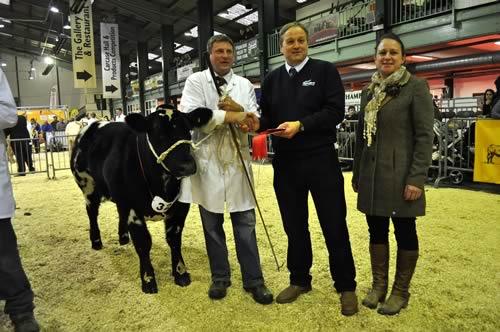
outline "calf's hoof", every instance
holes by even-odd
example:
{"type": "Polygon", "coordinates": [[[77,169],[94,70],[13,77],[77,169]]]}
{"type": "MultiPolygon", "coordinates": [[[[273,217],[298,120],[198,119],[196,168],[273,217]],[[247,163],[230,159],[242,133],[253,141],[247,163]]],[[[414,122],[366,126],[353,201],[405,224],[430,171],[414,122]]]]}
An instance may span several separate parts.
{"type": "Polygon", "coordinates": [[[99,239],[100,240],[96,240],[92,242],[92,249],[97,250],[98,250],[102,249],[103,245],[101,240],[99,239]]]}
{"type": "Polygon", "coordinates": [[[154,294],[158,293],[158,289],[157,284],[155,279],[152,279],[148,282],[143,281],[142,284],[142,291],[147,294],[154,294]]]}
{"type": "Polygon", "coordinates": [[[120,245],[124,245],[128,244],[130,240],[129,238],[129,234],[127,232],[126,234],[120,235],[119,239],[119,243],[120,245]]]}
{"type": "Polygon", "coordinates": [[[190,273],[186,272],[183,274],[178,274],[174,276],[174,281],[176,285],[183,287],[189,286],[191,283],[190,273]]]}

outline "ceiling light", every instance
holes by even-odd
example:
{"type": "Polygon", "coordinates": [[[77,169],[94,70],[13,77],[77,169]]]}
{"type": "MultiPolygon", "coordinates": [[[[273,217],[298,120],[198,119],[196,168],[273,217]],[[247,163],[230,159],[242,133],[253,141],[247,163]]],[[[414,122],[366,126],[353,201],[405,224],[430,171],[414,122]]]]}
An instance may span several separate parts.
{"type": "Polygon", "coordinates": [[[412,55],[411,57],[413,58],[426,60],[430,60],[434,59],[432,57],[417,55],[412,55]]]}
{"type": "Polygon", "coordinates": [[[51,12],[55,13],[59,13],[59,9],[57,7],[53,6],[51,6],[50,9],[51,12]]]}
{"type": "Polygon", "coordinates": [[[4,24],[0,24],[0,28],[4,28],[6,26],[4,24]]]}
{"type": "Polygon", "coordinates": [[[5,67],[8,65],[4,62],[2,62],[1,65],[1,67],[5,67]]]}
{"type": "Polygon", "coordinates": [[[54,62],[54,60],[50,57],[46,56],[44,59],[44,62],[47,64],[53,64],[54,62]]]}
{"type": "Polygon", "coordinates": [[[308,0],[296,0],[297,3],[303,3],[307,1],[308,0]]]}
{"type": "Polygon", "coordinates": [[[495,46],[496,45],[500,46],[500,41],[496,41],[498,42],[495,42],[495,46]]]}

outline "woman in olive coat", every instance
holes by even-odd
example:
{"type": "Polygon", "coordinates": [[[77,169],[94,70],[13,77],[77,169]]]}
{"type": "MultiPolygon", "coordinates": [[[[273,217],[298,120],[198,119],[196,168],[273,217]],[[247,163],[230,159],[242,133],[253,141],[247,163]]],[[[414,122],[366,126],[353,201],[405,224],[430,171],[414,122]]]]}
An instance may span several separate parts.
{"type": "Polygon", "coordinates": [[[405,55],[404,46],[398,36],[391,33],[382,37],[376,47],[375,62],[377,69],[370,84],[362,91],[360,120],[357,135],[352,184],[354,191],[358,193],[357,208],[366,215],[370,236],[370,253],[373,279],[372,288],[363,301],[363,305],[375,309],[379,302],[384,302],[379,309],[378,313],[391,315],[397,313],[408,304],[409,296],[408,290],[418,257],[418,239],[416,231],[416,217],[425,215],[425,199],[424,186],[431,161],[433,134],[433,105],[426,80],[412,75],[404,67],[405,55]],[[396,273],[390,297],[385,302],[388,285],[389,249],[388,234],[390,218],[393,222],[398,247],[396,273]]]}

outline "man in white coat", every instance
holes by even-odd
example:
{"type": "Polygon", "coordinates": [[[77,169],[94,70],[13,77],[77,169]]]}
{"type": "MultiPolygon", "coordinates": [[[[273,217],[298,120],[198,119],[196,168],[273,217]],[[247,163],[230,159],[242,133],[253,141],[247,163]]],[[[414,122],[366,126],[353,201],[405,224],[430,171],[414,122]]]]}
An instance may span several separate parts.
{"type": "Polygon", "coordinates": [[[33,300],[33,293],[29,282],[22,266],[17,246],[17,241],[15,233],[12,226],[11,219],[15,211],[15,205],[7,162],[6,153],[6,142],[4,133],[4,129],[12,127],[16,125],[18,119],[14,100],[6,78],[2,70],[0,68],[0,300],[5,300],[5,313],[9,314],[16,331],[24,332],[33,331],[39,331],[39,326],[34,317],[33,311],[34,307],[33,300]]]}
{"type": "MultiPolygon", "coordinates": [[[[236,246],[236,251],[242,275],[244,289],[252,294],[255,301],[262,304],[270,304],[273,300],[273,295],[265,285],[256,241],[255,224],[255,203],[228,126],[227,117],[240,113],[257,114],[257,106],[254,88],[250,81],[233,73],[231,68],[234,62],[234,45],[231,39],[224,35],[215,35],[208,41],[207,48],[213,68],[218,80],[222,83],[223,97],[219,97],[209,70],[195,73],[187,78],[183,92],[180,105],[183,112],[189,112],[199,107],[206,107],[212,109],[214,113],[212,121],[202,128],[193,132],[193,141],[197,142],[211,134],[194,153],[198,168],[198,173],[182,181],[180,201],[199,204],[211,272],[212,283],[207,294],[212,299],[223,299],[226,295],[226,289],[231,285],[227,246],[223,226],[225,209],[230,213],[236,246]]],[[[246,167],[252,177],[248,141],[248,126],[244,126],[244,130],[236,130],[241,151],[245,160],[246,167]]]]}

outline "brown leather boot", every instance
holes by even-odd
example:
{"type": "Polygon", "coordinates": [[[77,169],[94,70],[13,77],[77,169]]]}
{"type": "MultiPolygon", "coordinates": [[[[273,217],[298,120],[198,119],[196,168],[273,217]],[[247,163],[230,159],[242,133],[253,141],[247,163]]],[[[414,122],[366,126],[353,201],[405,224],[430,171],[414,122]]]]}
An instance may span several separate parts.
{"type": "Polygon", "coordinates": [[[353,315],[359,311],[358,306],[358,302],[357,297],[355,291],[347,291],[341,293],[341,313],[346,316],[350,316],[353,315]]]}
{"type": "Polygon", "coordinates": [[[277,296],[276,301],[276,302],[281,304],[294,302],[300,295],[308,292],[312,290],[311,286],[304,286],[291,285],[286,288],[277,296]]]}
{"type": "Polygon", "coordinates": [[[378,311],[378,313],[385,315],[394,315],[400,312],[401,309],[407,307],[410,295],[409,290],[411,280],[415,269],[419,254],[418,250],[411,251],[405,250],[398,250],[397,258],[396,275],[391,294],[388,300],[382,304],[378,311]]]}
{"type": "Polygon", "coordinates": [[[370,244],[369,248],[370,252],[371,264],[373,280],[372,284],[372,288],[367,294],[365,298],[363,299],[362,304],[367,307],[373,309],[377,308],[378,302],[384,302],[386,297],[388,286],[389,253],[389,243],[385,244],[370,244]]]}

